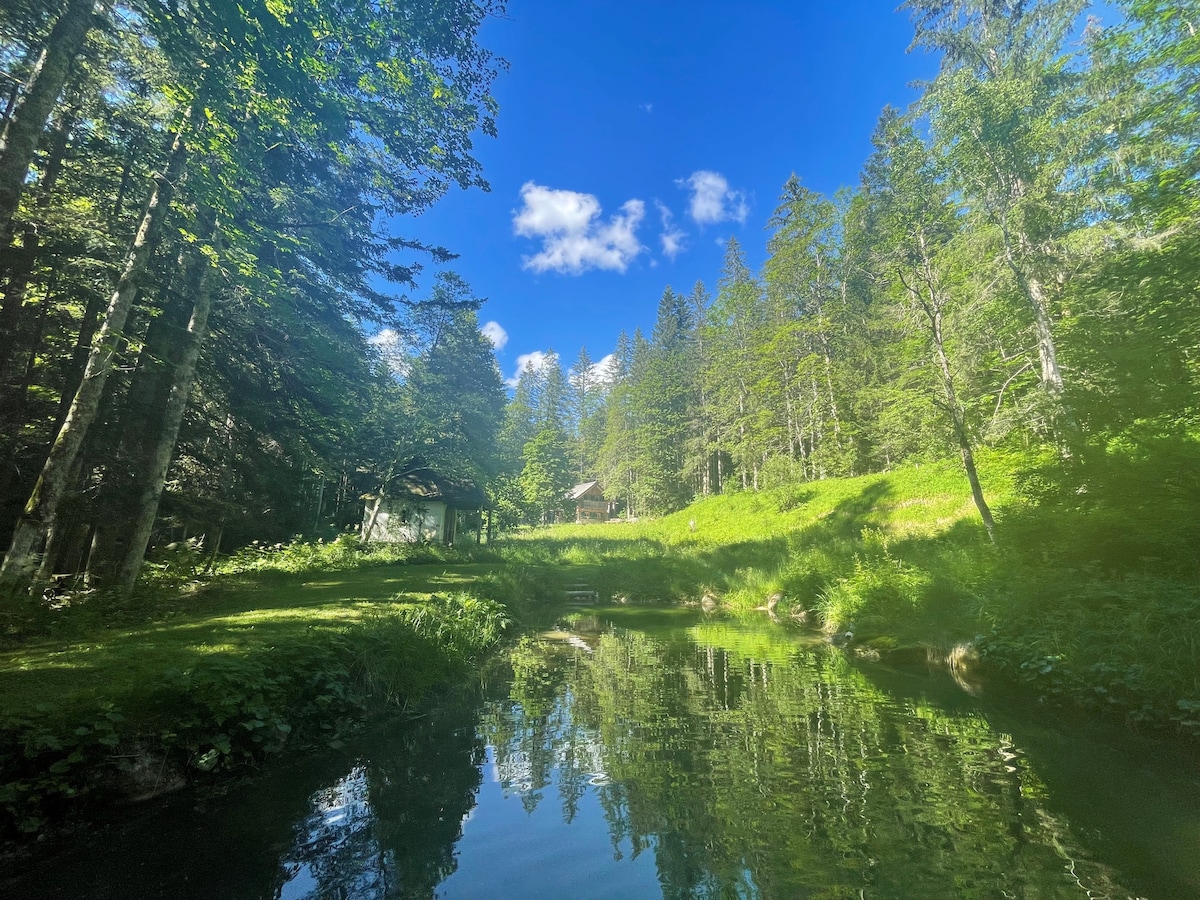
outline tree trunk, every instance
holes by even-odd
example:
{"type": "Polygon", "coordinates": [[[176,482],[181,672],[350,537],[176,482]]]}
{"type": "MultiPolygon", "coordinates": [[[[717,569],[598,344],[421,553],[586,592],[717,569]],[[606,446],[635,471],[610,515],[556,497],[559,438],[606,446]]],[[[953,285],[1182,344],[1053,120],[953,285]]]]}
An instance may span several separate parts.
{"type": "Polygon", "coordinates": [[[365,547],[370,543],[376,523],[382,507],[385,497],[384,489],[381,487],[380,491],[375,500],[370,517],[367,523],[364,527],[361,539],[365,547]]]}
{"type": "Polygon", "coordinates": [[[206,333],[214,293],[212,261],[201,250],[197,250],[196,271],[192,284],[195,301],[164,412],[160,431],[149,460],[150,466],[141,483],[137,498],[136,516],[133,522],[126,552],[118,568],[114,587],[122,597],[131,593],[142,565],[157,513],[166,477],[190,394],[200,353],[206,333]]]}
{"type": "Polygon", "coordinates": [[[144,482],[154,469],[154,452],[164,427],[164,418],[178,364],[185,347],[189,321],[196,302],[196,291],[201,285],[197,260],[186,250],[178,255],[177,268],[188,270],[182,290],[173,291],[170,277],[161,292],[165,299],[160,314],[151,318],[122,408],[114,418],[118,420],[116,445],[108,455],[97,507],[103,510],[103,518],[97,520],[87,569],[88,583],[91,587],[107,587],[113,582],[130,545],[132,523],[136,521],[144,482]]]}
{"type": "MultiPolygon", "coordinates": [[[[39,259],[40,241],[37,226],[32,223],[24,223],[20,249],[5,242],[0,245],[0,278],[7,277],[0,312],[0,373],[4,373],[22,355],[36,356],[41,336],[35,327],[35,338],[30,338],[25,304],[39,259]]],[[[80,104],[76,102],[62,113],[52,135],[38,192],[37,206],[42,209],[49,206],[53,191],[62,171],[71,134],[79,118],[80,104]]],[[[44,317],[51,298],[46,290],[39,316],[44,317]]],[[[24,422],[16,422],[14,426],[5,428],[6,433],[14,433],[24,422]]],[[[0,409],[8,407],[8,403],[0,403],[0,409]]]]}
{"type": "Polygon", "coordinates": [[[27,172],[48,119],[65,82],[70,66],[81,50],[85,39],[94,22],[92,11],[96,0],[70,0],[67,7],[54,26],[27,82],[26,90],[17,103],[0,140],[0,240],[7,247],[10,224],[18,207],[24,188],[27,172]]]}
{"type": "Polygon", "coordinates": [[[21,334],[23,330],[24,304],[37,259],[40,242],[36,228],[28,225],[24,230],[20,249],[8,248],[6,266],[8,278],[0,305],[0,380],[9,381],[12,371],[19,367],[15,360],[19,357],[22,346],[21,334]]]}
{"type": "MultiPolygon", "coordinates": [[[[1050,305],[1040,280],[1032,271],[1029,261],[1035,254],[1029,235],[1021,231],[1011,232],[1007,223],[1002,221],[1001,228],[1004,246],[1005,259],[1032,311],[1041,371],[1041,385],[1053,403],[1058,407],[1063,403],[1064,382],[1057,358],[1057,350],[1052,327],[1050,305]]],[[[1023,196],[1025,192],[1024,183],[1018,180],[1014,188],[1015,196],[1023,196]]]]}
{"type": "Polygon", "coordinates": [[[974,460],[972,443],[966,425],[964,410],[957,398],[956,386],[946,350],[942,326],[942,305],[931,282],[929,289],[931,299],[925,300],[910,287],[910,292],[919,305],[927,320],[942,383],[943,392],[951,419],[952,427],[975,504],[982,520],[990,542],[994,544],[996,540],[993,516],[984,496],[974,460]]]}
{"type": "Polygon", "coordinates": [[[73,466],[88,430],[96,417],[115,351],[139,285],[158,240],[163,221],[171,205],[175,184],[184,172],[187,154],[184,139],[187,119],[174,138],[166,172],[155,178],[121,276],[111,297],[105,320],[93,344],[81,383],[23,513],[16,526],[9,550],[0,569],[0,596],[18,594],[28,587],[37,565],[36,555],[47,528],[53,523],[73,466]]]}
{"type": "Polygon", "coordinates": [[[55,429],[55,434],[64,421],[70,409],[71,403],[78,389],[90,355],[89,350],[94,338],[103,304],[103,295],[97,292],[89,297],[86,305],[70,360],[65,363],[63,377],[63,389],[55,429]]]}
{"type": "Polygon", "coordinates": [[[1061,402],[1064,391],[1063,377],[1057,359],[1057,352],[1046,299],[1040,281],[1033,276],[1027,276],[1022,279],[1027,297],[1034,312],[1035,326],[1041,370],[1041,379],[1043,386],[1052,399],[1061,402]]]}
{"type": "MultiPolygon", "coordinates": [[[[40,241],[37,227],[31,223],[25,223],[20,248],[5,243],[0,246],[0,277],[7,277],[0,309],[0,389],[0,410],[6,411],[0,418],[3,433],[15,436],[24,422],[18,409],[22,404],[13,401],[10,396],[13,383],[12,372],[19,368],[22,355],[31,362],[36,358],[42,335],[40,327],[29,325],[26,303],[39,259],[40,241]]],[[[39,190],[37,205],[43,209],[48,206],[55,185],[62,170],[70,135],[78,118],[80,106],[76,104],[65,111],[53,133],[39,190]]],[[[44,321],[50,302],[50,293],[47,289],[43,295],[37,316],[44,321]]]]}

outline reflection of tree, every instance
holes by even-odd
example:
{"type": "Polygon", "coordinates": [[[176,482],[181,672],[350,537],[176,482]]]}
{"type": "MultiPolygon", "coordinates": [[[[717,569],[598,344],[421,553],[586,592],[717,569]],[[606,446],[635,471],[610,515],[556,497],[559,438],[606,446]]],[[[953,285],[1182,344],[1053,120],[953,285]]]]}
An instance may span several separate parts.
{"type": "Polygon", "coordinates": [[[291,856],[282,863],[286,874],[285,896],[333,897],[350,896],[366,900],[388,896],[390,861],[375,836],[375,814],[369,801],[369,782],[365,766],[355,766],[348,774],[312,797],[313,810],[299,826],[300,838],[291,856]],[[304,892],[297,894],[293,886],[304,892]]]}
{"type": "Polygon", "coordinates": [[[428,717],[406,726],[388,752],[377,752],[371,762],[357,765],[331,786],[313,795],[311,813],[296,826],[296,842],[283,861],[283,884],[277,896],[284,898],[404,898],[433,897],[436,887],[455,870],[454,846],[460,836],[463,819],[473,806],[485,750],[476,735],[474,713],[467,704],[448,704],[428,717]]]}
{"type": "Polygon", "coordinates": [[[533,812],[543,797],[543,790],[555,781],[562,804],[564,821],[571,823],[589,783],[603,772],[597,736],[572,715],[575,700],[564,685],[577,663],[573,658],[574,650],[568,646],[524,640],[512,652],[514,678],[510,701],[491,706],[483,715],[483,734],[496,751],[496,765],[499,780],[505,792],[518,795],[527,812],[533,812]]]}
{"type": "Polygon", "coordinates": [[[541,654],[541,667],[522,664],[541,673],[542,701],[535,716],[515,701],[494,708],[484,715],[505,785],[538,794],[556,779],[565,821],[573,819],[590,773],[606,773],[597,790],[618,859],[626,840],[636,853],[653,845],[664,896],[859,896],[1003,896],[1076,897],[1084,884],[1102,891],[1112,887],[1097,866],[1082,875],[1069,831],[1044,807],[1044,789],[1005,735],[995,733],[982,717],[891,697],[871,684],[839,654],[824,647],[767,647],[762,657],[747,654],[745,634],[707,629],[704,644],[667,644],[639,632],[608,632],[592,642],[592,654],[547,641],[524,649],[541,654]]]}

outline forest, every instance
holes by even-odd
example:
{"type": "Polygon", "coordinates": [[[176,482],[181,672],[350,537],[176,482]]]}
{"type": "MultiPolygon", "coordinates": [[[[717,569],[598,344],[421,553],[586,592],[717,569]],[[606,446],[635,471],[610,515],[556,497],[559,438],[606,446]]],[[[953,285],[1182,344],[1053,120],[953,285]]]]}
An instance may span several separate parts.
{"type": "Polygon", "coordinates": [[[453,250],[394,232],[452,188],[487,187],[472,142],[497,132],[492,82],[506,64],[479,45],[478,28],[502,3],[425,0],[416,6],[358,0],[252,4],[18,0],[0,12],[4,93],[0,194],[0,390],[2,587],[9,599],[79,586],[130,594],[149,552],[187,540],[214,557],[250,543],[333,536],[362,519],[361,494],[385,489],[416,458],[486,486],[504,527],[553,522],[569,485],[599,479],[628,519],[670,513],[703,496],[870,473],[954,456],[990,540],[1003,541],[974,459],[983,448],[1012,451],[1031,495],[1100,502],[1135,463],[1173,497],[1195,497],[1200,305],[1196,303],[1199,50],[1194,3],[1122,0],[1117,23],[1099,27],[1082,0],[907,0],[916,47],[939,53],[940,70],[910,110],[883,109],[858,184],[826,197],[787,177],[770,220],[766,262],[755,272],[733,238],[712,284],[662,292],[652,333],[622,334],[611,366],[598,367],[584,347],[573,363],[525,369],[510,398],[475,314],[482,302],[453,270],[453,250]]]}
{"type": "MultiPolygon", "coordinates": [[[[911,107],[881,109],[856,182],[828,195],[783,171],[761,249],[729,237],[719,272],[643,299],[649,329],[630,327],[615,344],[546,354],[506,384],[480,317],[485,301],[417,217],[454,191],[488,191],[481,142],[504,140],[497,88],[511,64],[487,46],[488,21],[508,14],[503,0],[7,0],[0,8],[0,804],[0,864],[11,843],[84,832],[74,817],[205,786],[278,756],[345,752],[368,722],[419,722],[414,703],[473,681],[512,698],[485,715],[436,711],[415,728],[450,734],[455,754],[417,753],[411,790],[431,811],[392,833],[399,848],[418,830],[439,846],[422,886],[449,874],[491,739],[497,772],[530,767],[531,815],[560,739],[578,757],[564,809],[597,786],[614,834],[641,852],[660,838],[667,883],[743,885],[745,857],[711,852],[728,833],[741,845],[845,822],[924,865],[928,848],[944,847],[951,881],[967,854],[1006,877],[1023,832],[979,823],[986,811],[1047,835],[1046,884],[1058,884],[1067,833],[1020,744],[1062,712],[1193,748],[1200,726],[1200,6],[1196,0],[1116,0],[1098,20],[1086,0],[905,0],[913,47],[938,61],[911,107]],[[363,500],[381,502],[420,466],[485,490],[496,530],[449,547],[372,541],[363,500]],[[570,526],[569,489],[599,481],[617,521],[570,526]],[[716,728],[703,753],[660,757],[684,719],[716,728]],[[992,682],[1013,693],[1016,726],[985,724],[992,682]],[[735,775],[699,792],[672,779],[710,767],[735,775]],[[806,747],[770,797],[757,775],[806,747]],[[633,634],[656,616],[691,623],[668,638],[633,634]],[[921,827],[878,825],[908,796],[921,827]],[[599,738],[621,747],[633,723],[650,741],[604,759],[599,738]],[[925,690],[939,677],[952,713],[933,712],[925,690]],[[911,752],[945,744],[949,755],[926,770],[911,752]],[[600,608],[553,618],[582,594],[600,608]],[[776,797],[800,798],[803,815],[780,812],[776,797]],[[922,792],[949,784],[938,805],[922,792]]],[[[1166,755],[1167,792],[1186,782],[1152,831],[1195,843],[1194,770],[1166,755]]],[[[847,859],[836,835],[828,869],[770,857],[766,884],[832,884],[847,859]]],[[[328,807],[317,806],[308,827],[343,846],[328,807]]]]}

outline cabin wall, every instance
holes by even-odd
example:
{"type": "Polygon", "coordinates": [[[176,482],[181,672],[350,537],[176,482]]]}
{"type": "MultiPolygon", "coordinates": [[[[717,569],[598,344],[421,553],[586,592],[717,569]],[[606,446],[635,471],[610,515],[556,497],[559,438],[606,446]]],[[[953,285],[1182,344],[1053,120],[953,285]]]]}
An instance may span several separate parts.
{"type": "Polygon", "coordinates": [[[576,524],[591,522],[606,522],[610,517],[610,503],[601,499],[580,499],[576,505],[576,524]]]}
{"type": "MultiPolygon", "coordinates": [[[[440,501],[430,501],[417,506],[386,500],[377,518],[372,541],[413,543],[432,542],[443,543],[448,504],[440,501]]],[[[368,504],[364,514],[364,532],[370,517],[372,504],[368,504]]]]}

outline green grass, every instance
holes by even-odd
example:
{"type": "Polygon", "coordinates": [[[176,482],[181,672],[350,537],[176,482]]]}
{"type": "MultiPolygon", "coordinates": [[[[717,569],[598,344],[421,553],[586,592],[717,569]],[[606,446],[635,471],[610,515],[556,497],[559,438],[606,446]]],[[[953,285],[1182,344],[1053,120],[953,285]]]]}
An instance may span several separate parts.
{"type": "Polygon", "coordinates": [[[561,527],[517,538],[503,548],[504,557],[527,563],[569,565],[585,571],[604,593],[635,600],[698,600],[708,593],[735,611],[762,606],[773,593],[784,594],[781,613],[804,608],[832,631],[870,616],[886,616],[889,630],[911,626],[926,635],[931,624],[945,625],[948,609],[931,610],[947,592],[966,591],[986,572],[994,556],[958,473],[950,463],[917,467],[889,474],[795,485],[760,493],[741,493],[704,499],[671,516],[647,522],[561,527]],[[954,587],[943,583],[952,575],[954,587]],[[911,607],[910,623],[903,614],[911,607]]]}
{"type": "MultiPolygon", "coordinates": [[[[1043,451],[980,453],[982,481],[997,518],[999,544],[989,544],[955,462],[906,466],[890,473],[707,498],[661,520],[539,529],[466,551],[359,544],[355,539],[249,548],[225,563],[214,578],[199,575],[204,563],[186,546],[160,556],[132,602],[79,594],[26,619],[10,615],[0,655],[0,802],[9,817],[8,829],[34,830],[72,807],[79,795],[104,796],[140,759],[200,771],[232,767],[307,742],[331,740],[372,707],[407,702],[455,675],[501,635],[510,608],[526,614],[577,581],[627,605],[631,621],[654,609],[637,602],[698,603],[707,596],[733,612],[753,616],[777,592],[781,620],[803,613],[809,624],[830,631],[853,627],[860,643],[877,648],[948,650],[972,641],[986,664],[1047,694],[1112,711],[1128,720],[1200,735],[1200,445],[1194,440],[1110,442],[1065,464],[1043,451]]],[[[724,626],[721,642],[762,641],[759,635],[724,626]]]]}
{"type": "Polygon", "coordinates": [[[928,647],[941,654],[970,641],[994,670],[1029,683],[1040,692],[1115,712],[1130,721],[1200,733],[1200,445],[1192,439],[1111,443],[1065,465],[1048,451],[980,453],[981,475],[998,523],[999,544],[989,544],[958,464],[950,462],[903,467],[889,474],[792,485],[769,491],[706,498],[669,517],[645,522],[558,527],[516,538],[504,549],[505,557],[528,564],[569,566],[612,597],[636,601],[717,599],[728,610],[755,615],[775,592],[783,595],[778,614],[803,612],[808,623],[831,632],[853,627],[859,642],[877,647],[928,647]]]}
{"type": "MultiPolygon", "coordinates": [[[[160,616],[136,625],[106,627],[104,603],[41,637],[0,652],[0,721],[52,699],[49,704],[67,711],[94,704],[99,696],[115,701],[144,690],[168,665],[179,669],[201,658],[250,656],[285,643],[338,632],[380,611],[426,601],[433,593],[463,590],[498,569],[494,563],[451,566],[442,564],[380,567],[326,574],[313,579],[275,574],[222,583],[197,595],[172,598],[175,602],[160,609],[160,616]]],[[[128,610],[122,610],[117,621],[132,618],[128,610]]]]}
{"type": "Polygon", "coordinates": [[[146,607],[137,625],[134,610],[112,606],[100,596],[59,612],[48,633],[0,651],[0,803],[10,820],[0,831],[34,831],[71,808],[81,796],[107,797],[141,762],[159,760],[163,769],[209,771],[251,762],[304,741],[333,740],[371,708],[405,704],[456,675],[478,655],[497,642],[510,621],[503,601],[512,587],[510,574],[494,563],[383,565],[371,560],[366,567],[303,575],[273,569],[223,577],[206,590],[163,597],[146,607]]]}

